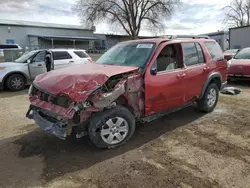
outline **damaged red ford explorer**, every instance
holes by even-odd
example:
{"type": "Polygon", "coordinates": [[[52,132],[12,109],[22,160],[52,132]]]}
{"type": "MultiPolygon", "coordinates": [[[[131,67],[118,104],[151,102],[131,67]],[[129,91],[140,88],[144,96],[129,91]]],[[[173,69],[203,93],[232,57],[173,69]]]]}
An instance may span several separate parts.
{"type": "Polygon", "coordinates": [[[219,45],[212,39],[200,37],[193,37],[189,38],[160,38],[128,41],[117,44],[100,57],[95,63],[89,63],[81,65],[77,65],[67,68],[53,71],[37,76],[29,90],[30,107],[26,115],[28,118],[32,119],[46,132],[54,135],[61,139],[65,139],[72,134],[78,138],[88,134],[95,146],[102,148],[110,148],[123,144],[130,139],[135,130],[136,121],[144,122],[148,122],[160,117],[169,113],[194,104],[202,111],[209,112],[213,111],[218,101],[219,90],[223,87],[227,79],[227,62],[223,57],[223,53],[219,45]]]}

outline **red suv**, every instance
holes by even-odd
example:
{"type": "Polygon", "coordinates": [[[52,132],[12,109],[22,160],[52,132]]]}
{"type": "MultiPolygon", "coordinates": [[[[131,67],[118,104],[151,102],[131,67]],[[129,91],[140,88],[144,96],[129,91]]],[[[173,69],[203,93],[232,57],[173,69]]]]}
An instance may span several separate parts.
{"type": "Polygon", "coordinates": [[[33,120],[46,132],[65,140],[67,136],[74,135],[78,138],[88,134],[91,140],[97,147],[104,148],[114,147],[123,144],[130,139],[134,132],[137,121],[144,122],[149,122],[164,115],[196,103],[200,110],[206,112],[210,112],[214,110],[218,100],[219,90],[225,85],[227,78],[227,63],[223,56],[223,53],[219,45],[214,40],[206,38],[160,38],[128,41],[117,44],[100,57],[95,63],[89,63],[56,70],[37,76],[29,91],[29,99],[31,104],[26,116],[33,120]]]}

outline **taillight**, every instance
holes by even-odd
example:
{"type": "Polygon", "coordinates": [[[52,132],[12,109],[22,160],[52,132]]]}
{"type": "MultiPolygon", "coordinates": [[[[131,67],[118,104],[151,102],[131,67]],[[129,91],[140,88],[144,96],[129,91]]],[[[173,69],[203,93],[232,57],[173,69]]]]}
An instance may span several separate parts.
{"type": "Polygon", "coordinates": [[[92,62],[92,58],[90,57],[86,59],[90,62],[92,62]]]}

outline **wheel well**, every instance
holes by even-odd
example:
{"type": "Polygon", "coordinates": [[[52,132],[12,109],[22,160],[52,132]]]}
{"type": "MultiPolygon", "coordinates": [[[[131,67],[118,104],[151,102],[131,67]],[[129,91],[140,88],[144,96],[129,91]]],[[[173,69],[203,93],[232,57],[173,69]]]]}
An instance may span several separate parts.
{"type": "Polygon", "coordinates": [[[117,102],[117,105],[123,106],[129,110],[133,115],[134,113],[133,109],[129,106],[127,98],[124,96],[122,95],[120,96],[114,101],[117,102]]]}
{"type": "Polygon", "coordinates": [[[215,77],[209,82],[211,83],[215,83],[220,90],[222,84],[220,78],[219,77],[215,77]]]}
{"type": "Polygon", "coordinates": [[[3,81],[5,88],[7,85],[6,81],[7,81],[9,77],[15,74],[18,74],[24,77],[25,79],[25,85],[27,82],[27,78],[23,73],[17,72],[13,72],[9,74],[4,77],[3,81]]]}

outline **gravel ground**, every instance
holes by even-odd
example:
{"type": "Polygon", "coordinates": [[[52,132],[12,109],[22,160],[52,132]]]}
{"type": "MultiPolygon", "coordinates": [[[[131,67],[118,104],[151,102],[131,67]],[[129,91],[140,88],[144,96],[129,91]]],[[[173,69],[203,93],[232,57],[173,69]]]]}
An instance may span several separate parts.
{"type": "Polygon", "coordinates": [[[41,132],[31,120],[27,120],[25,116],[28,106],[27,90],[18,93],[0,92],[0,188],[15,187],[21,188],[34,187],[80,187],[93,188],[120,187],[124,188],[129,187],[136,188],[141,187],[150,188],[154,187],[175,188],[202,188],[219,187],[228,188],[232,187],[239,188],[250,188],[250,182],[250,107],[250,87],[241,85],[242,93],[236,96],[221,95],[216,110],[209,114],[202,114],[192,108],[188,108],[176,113],[167,116],[147,124],[138,126],[136,132],[131,141],[124,146],[111,150],[101,150],[94,148],[87,137],[77,141],[68,140],[62,141],[41,132]]]}

